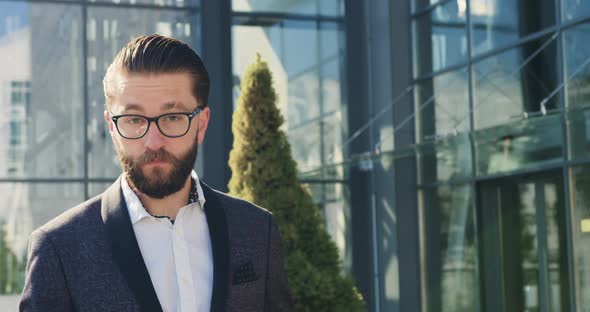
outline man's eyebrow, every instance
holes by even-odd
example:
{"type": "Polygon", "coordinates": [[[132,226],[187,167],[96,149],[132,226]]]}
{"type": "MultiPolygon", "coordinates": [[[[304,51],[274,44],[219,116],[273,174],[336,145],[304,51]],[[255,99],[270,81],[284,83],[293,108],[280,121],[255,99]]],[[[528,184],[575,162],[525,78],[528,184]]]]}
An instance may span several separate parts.
{"type": "Polygon", "coordinates": [[[182,110],[188,110],[188,108],[181,102],[176,101],[174,102],[168,102],[161,105],[161,108],[164,110],[172,110],[170,109],[176,108],[182,110]]]}
{"type": "Polygon", "coordinates": [[[134,103],[127,103],[129,104],[125,104],[123,108],[123,112],[131,110],[142,111],[144,111],[143,110],[142,106],[134,103]]]}
{"type": "MultiPolygon", "coordinates": [[[[190,110],[181,102],[175,101],[171,101],[173,102],[167,102],[161,105],[161,109],[164,110],[170,110],[175,108],[179,110],[186,111],[190,110]]],[[[123,112],[125,112],[133,110],[141,112],[145,111],[144,110],[142,106],[138,104],[134,103],[128,103],[123,106],[123,112]]]]}

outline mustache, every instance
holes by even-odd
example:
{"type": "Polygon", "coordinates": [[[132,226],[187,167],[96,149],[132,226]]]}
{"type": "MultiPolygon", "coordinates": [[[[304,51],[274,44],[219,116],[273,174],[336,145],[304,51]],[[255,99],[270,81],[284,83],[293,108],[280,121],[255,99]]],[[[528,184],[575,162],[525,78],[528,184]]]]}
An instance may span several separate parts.
{"type": "Polygon", "coordinates": [[[179,160],[175,156],[168,152],[162,149],[156,151],[148,150],[134,161],[133,162],[133,167],[140,167],[147,163],[154,161],[161,161],[173,163],[177,163],[179,160]]]}

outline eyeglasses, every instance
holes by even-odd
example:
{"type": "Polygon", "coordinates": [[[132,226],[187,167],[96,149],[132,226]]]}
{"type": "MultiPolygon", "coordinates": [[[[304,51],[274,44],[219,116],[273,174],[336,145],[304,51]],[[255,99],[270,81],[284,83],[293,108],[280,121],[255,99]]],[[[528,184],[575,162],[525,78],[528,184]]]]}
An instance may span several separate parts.
{"type": "Polygon", "coordinates": [[[126,139],[138,139],[143,137],[148,132],[151,122],[155,122],[157,127],[162,134],[167,137],[174,138],[184,136],[188,131],[190,127],[192,119],[202,111],[202,107],[197,107],[193,112],[187,113],[168,113],[153,117],[147,117],[142,115],[128,114],[112,116],[111,118],[114,123],[119,134],[126,139]]]}

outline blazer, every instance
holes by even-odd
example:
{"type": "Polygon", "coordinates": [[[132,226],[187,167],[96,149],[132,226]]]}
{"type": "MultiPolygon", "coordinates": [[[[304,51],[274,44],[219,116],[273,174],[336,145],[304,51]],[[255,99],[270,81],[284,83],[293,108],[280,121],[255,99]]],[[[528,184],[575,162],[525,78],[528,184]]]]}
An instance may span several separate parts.
{"type": "MultiPolygon", "coordinates": [[[[121,176],[105,192],[65,212],[33,232],[30,238],[25,283],[19,307],[20,311],[30,312],[105,311],[162,311],[134,233],[121,188],[121,176]]],[[[209,227],[213,258],[213,287],[210,311],[293,311],[293,305],[284,265],[281,239],[271,213],[248,202],[223,194],[201,183],[206,202],[204,208],[209,227]]]]}

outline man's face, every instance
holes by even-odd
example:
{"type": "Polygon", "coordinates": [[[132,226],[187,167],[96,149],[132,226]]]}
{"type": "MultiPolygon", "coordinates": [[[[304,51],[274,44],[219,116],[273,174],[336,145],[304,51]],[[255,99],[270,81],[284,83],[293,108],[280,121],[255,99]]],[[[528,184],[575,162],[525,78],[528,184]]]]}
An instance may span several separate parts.
{"type": "Polygon", "coordinates": [[[132,187],[138,191],[152,198],[163,198],[178,191],[184,186],[193,167],[196,157],[199,143],[203,141],[209,118],[210,112],[207,107],[193,118],[188,133],[182,137],[170,138],[163,135],[153,121],[150,125],[144,137],[137,139],[125,139],[118,133],[114,123],[111,119],[111,115],[136,114],[148,117],[153,117],[168,113],[190,113],[199,105],[192,93],[192,81],[189,73],[151,74],[131,74],[124,72],[120,72],[114,75],[113,86],[112,103],[104,114],[123,170],[126,174],[132,187]]]}

